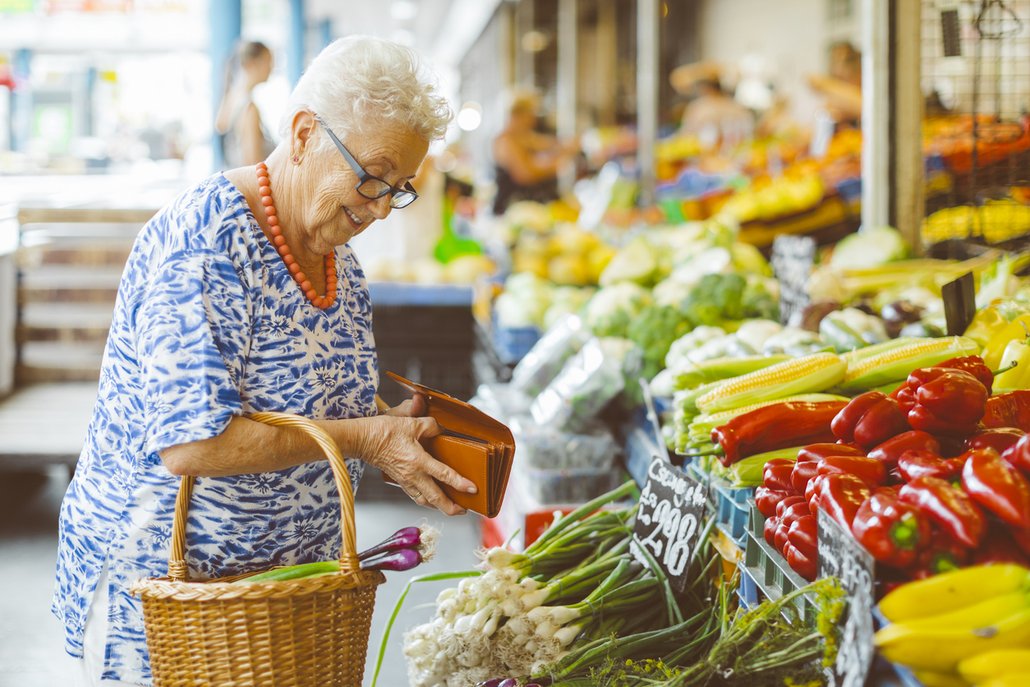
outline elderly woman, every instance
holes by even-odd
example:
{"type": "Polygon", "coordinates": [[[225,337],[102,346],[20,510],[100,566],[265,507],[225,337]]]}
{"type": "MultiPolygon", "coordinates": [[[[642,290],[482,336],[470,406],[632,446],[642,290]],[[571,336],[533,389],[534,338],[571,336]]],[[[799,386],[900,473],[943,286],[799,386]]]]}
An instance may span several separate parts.
{"type": "Polygon", "coordinates": [[[474,494],[475,486],[425,453],[419,442],[440,432],[434,420],[421,417],[421,397],[377,415],[376,392],[379,380],[371,326],[371,304],[363,274],[347,242],[375,222],[418,198],[410,183],[434,138],[441,137],[451,113],[408,49],[380,40],[357,36],[332,43],[313,61],[293,92],[282,126],[282,141],[265,162],[215,175],[189,190],[156,215],[139,234],[122,279],[101,376],[98,399],[78,468],[63,503],[54,612],[66,627],[66,648],[88,685],[151,684],[140,605],[127,591],[133,580],[165,573],[175,497],[181,475],[198,476],[191,500],[187,547],[190,578],[203,579],[265,566],[336,558],[340,540],[338,499],[327,463],[314,443],[301,434],[247,420],[252,411],[280,411],[312,418],[341,446],[355,486],[366,462],[384,471],[418,503],[454,515],[463,511],[444,495],[436,480],[474,494]]]}

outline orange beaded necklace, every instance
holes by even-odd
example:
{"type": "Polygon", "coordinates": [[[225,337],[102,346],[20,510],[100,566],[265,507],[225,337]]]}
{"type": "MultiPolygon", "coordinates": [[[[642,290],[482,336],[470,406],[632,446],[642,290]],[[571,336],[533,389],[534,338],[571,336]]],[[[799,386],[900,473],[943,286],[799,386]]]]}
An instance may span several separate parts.
{"type": "Polygon", "coordinates": [[[331,252],[325,256],[326,283],[324,296],[319,296],[307,276],[296,261],[282,233],[272,195],[267,166],[263,161],[256,165],[258,187],[262,205],[264,209],[273,243],[287,268],[309,301],[317,308],[326,309],[332,306],[336,300],[337,277],[336,272],[335,253],[331,252]]]}

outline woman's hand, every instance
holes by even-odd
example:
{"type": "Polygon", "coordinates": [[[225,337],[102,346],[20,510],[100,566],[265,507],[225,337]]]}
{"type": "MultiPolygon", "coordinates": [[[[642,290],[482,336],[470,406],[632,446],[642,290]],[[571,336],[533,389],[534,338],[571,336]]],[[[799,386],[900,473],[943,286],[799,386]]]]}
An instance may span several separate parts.
{"type": "Polygon", "coordinates": [[[435,419],[421,416],[426,410],[426,401],[422,395],[417,394],[412,398],[376,417],[364,419],[368,431],[363,440],[359,457],[379,469],[402,488],[418,505],[434,507],[449,515],[464,514],[465,510],[451,501],[443,492],[437,481],[447,484],[455,489],[475,493],[475,485],[427,453],[419,441],[441,434],[441,429],[435,419]]]}

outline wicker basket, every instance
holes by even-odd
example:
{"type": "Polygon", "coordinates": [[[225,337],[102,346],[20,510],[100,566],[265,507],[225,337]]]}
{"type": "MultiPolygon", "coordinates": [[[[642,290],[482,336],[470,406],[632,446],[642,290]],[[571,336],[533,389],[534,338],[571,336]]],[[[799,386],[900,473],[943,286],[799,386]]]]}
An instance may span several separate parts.
{"type": "Polygon", "coordinates": [[[154,687],[310,687],[315,685],[354,686],[361,685],[376,588],[385,579],[380,571],[361,571],[357,557],[353,510],[353,494],[344,460],[335,443],[310,420],[280,413],[256,413],[250,419],[272,425],[291,427],[305,432],[316,441],[329,459],[341,500],[342,541],[340,574],[305,579],[232,585],[241,575],[202,582],[188,582],[185,558],[185,527],[194,478],[183,477],[176,502],[168,574],[165,578],[139,580],[130,590],[141,598],[154,687]]]}

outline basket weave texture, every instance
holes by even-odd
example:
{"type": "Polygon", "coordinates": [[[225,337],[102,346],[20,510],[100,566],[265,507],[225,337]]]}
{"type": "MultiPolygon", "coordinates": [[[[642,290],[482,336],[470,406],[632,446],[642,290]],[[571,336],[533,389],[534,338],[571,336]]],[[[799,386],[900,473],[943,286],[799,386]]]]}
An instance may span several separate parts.
{"type": "Polygon", "coordinates": [[[362,680],[376,588],[386,579],[380,571],[362,571],[357,556],[353,509],[353,493],[344,459],[334,441],[310,420],[281,413],[257,413],[248,417],[255,421],[302,430],[315,440],[328,458],[341,499],[342,540],[340,573],[306,579],[233,584],[241,575],[206,581],[188,581],[185,557],[185,531],[193,478],[183,476],[176,502],[167,577],[139,580],[130,591],[141,597],[147,641],[155,687],[264,687],[359,686],[362,680]]]}

